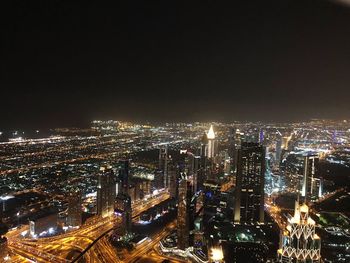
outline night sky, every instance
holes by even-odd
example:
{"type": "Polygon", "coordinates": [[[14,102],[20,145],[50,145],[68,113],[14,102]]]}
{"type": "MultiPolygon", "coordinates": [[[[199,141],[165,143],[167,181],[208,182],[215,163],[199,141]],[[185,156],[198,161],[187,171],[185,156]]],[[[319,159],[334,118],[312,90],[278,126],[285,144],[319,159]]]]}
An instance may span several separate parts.
{"type": "Polygon", "coordinates": [[[119,5],[109,6],[101,1],[50,1],[10,1],[1,7],[1,77],[0,128],[86,126],[94,118],[140,121],[230,121],[234,120],[291,121],[312,118],[350,118],[350,6],[345,5],[346,1],[307,0],[223,1],[173,1],[169,0],[151,1],[113,1],[119,5]]]}

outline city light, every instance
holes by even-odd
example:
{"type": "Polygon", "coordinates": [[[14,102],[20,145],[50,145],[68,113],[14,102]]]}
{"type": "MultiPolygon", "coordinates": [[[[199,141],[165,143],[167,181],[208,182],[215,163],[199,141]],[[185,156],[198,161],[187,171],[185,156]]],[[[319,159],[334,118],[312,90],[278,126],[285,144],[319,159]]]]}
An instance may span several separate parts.
{"type": "Polygon", "coordinates": [[[212,262],[222,262],[222,261],[224,258],[223,252],[221,248],[211,248],[211,258],[212,262]]]}

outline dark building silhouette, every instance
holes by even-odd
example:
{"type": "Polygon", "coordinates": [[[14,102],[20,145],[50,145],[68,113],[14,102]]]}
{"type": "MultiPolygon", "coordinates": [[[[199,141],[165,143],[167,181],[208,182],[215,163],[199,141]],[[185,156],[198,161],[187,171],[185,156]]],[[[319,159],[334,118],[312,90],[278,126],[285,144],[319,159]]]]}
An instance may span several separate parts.
{"type": "Polygon", "coordinates": [[[180,249],[185,250],[190,244],[190,231],[192,230],[192,226],[191,226],[194,222],[193,218],[194,214],[193,207],[191,204],[192,196],[192,186],[183,173],[179,181],[178,198],[178,205],[177,228],[177,234],[178,238],[177,247],[180,249]]]}
{"type": "Polygon", "coordinates": [[[122,220],[121,224],[118,224],[117,230],[116,231],[119,236],[124,235],[131,232],[132,228],[132,213],[131,200],[130,196],[129,196],[125,194],[118,194],[117,199],[116,197],[115,211],[117,215],[121,216],[122,220]]]}
{"type": "Polygon", "coordinates": [[[264,186],[265,164],[265,148],[258,143],[246,142],[241,144],[241,148],[238,150],[237,177],[235,195],[235,200],[234,223],[249,222],[253,223],[257,222],[264,223],[264,186]]]}
{"type": "Polygon", "coordinates": [[[167,188],[169,187],[169,181],[167,173],[168,171],[168,167],[167,169],[168,163],[168,149],[166,144],[165,146],[159,149],[159,171],[161,172],[163,181],[162,183],[162,187],[167,188]]]}
{"type": "Polygon", "coordinates": [[[127,160],[119,160],[118,167],[118,194],[127,194],[129,189],[129,160],[125,159],[127,160]]]}
{"type": "Polygon", "coordinates": [[[236,263],[244,262],[245,263],[263,263],[267,262],[267,257],[268,249],[266,245],[262,243],[246,242],[241,242],[229,243],[223,242],[222,244],[224,252],[224,256],[225,262],[236,263]]]}
{"type": "Polygon", "coordinates": [[[176,166],[173,162],[170,162],[168,166],[168,170],[169,186],[169,191],[170,195],[172,198],[176,198],[178,193],[178,183],[177,183],[179,171],[178,170],[177,164],[176,166]]]}

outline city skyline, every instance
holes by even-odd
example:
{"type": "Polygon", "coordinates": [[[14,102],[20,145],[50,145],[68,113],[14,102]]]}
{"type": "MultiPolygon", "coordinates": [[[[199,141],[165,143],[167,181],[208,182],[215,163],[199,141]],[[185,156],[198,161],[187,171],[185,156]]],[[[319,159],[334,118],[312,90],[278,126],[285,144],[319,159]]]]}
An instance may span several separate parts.
{"type": "Polygon", "coordinates": [[[350,0],[268,0],[232,1],[196,0],[114,1],[113,5],[100,1],[32,1],[15,0],[4,2],[0,12],[1,35],[0,56],[0,263],[304,263],[350,263],[350,28],[350,0]]]}
{"type": "Polygon", "coordinates": [[[349,173],[350,165],[350,122],[323,120],[282,124],[241,122],[229,123],[168,123],[161,125],[116,121],[94,120],[89,128],[75,128],[55,129],[46,137],[39,132],[36,138],[14,137],[0,142],[0,258],[10,262],[26,262],[30,260],[58,263],[79,262],[110,262],[175,263],[196,262],[200,263],[289,262],[342,262],[350,257],[348,245],[350,241],[349,173]]]}

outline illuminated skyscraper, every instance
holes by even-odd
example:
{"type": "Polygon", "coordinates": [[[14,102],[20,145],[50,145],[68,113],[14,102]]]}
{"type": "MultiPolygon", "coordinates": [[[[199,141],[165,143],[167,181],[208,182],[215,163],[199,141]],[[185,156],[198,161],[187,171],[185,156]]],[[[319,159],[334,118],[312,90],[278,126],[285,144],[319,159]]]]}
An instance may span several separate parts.
{"type": "Polygon", "coordinates": [[[75,226],[80,226],[82,223],[82,211],[81,192],[77,189],[69,193],[68,198],[68,208],[67,225],[70,226],[77,227],[75,226]]]}
{"type": "Polygon", "coordinates": [[[129,189],[129,160],[125,159],[126,160],[120,160],[118,164],[118,194],[127,194],[129,189]]]}
{"type": "Polygon", "coordinates": [[[101,167],[99,177],[97,191],[97,214],[103,217],[109,216],[113,214],[114,210],[114,206],[116,195],[116,183],[115,176],[111,167],[101,167]]]}
{"type": "Polygon", "coordinates": [[[309,217],[309,207],[305,204],[300,207],[299,205],[299,201],[296,201],[295,206],[294,216],[289,216],[288,221],[288,225],[282,233],[280,248],[278,251],[279,262],[286,263],[313,263],[320,262],[321,256],[320,252],[321,248],[321,241],[319,237],[315,232],[315,221],[309,217]]]}
{"type": "Polygon", "coordinates": [[[165,146],[159,149],[159,169],[161,172],[163,176],[163,187],[168,189],[169,185],[167,171],[169,170],[167,169],[168,163],[168,149],[166,144],[165,146]]]}
{"type": "Polygon", "coordinates": [[[216,156],[217,152],[217,143],[215,138],[215,134],[213,128],[212,124],[207,134],[208,143],[207,148],[207,157],[210,158],[214,158],[216,156]]]}
{"type": "Polygon", "coordinates": [[[184,250],[188,248],[190,244],[190,240],[191,220],[192,216],[191,212],[193,212],[191,208],[192,191],[191,190],[192,186],[183,173],[179,181],[178,198],[178,205],[177,228],[177,235],[178,239],[177,246],[180,249],[184,250]]]}
{"type": "Polygon", "coordinates": [[[318,155],[308,155],[304,157],[304,167],[302,183],[301,195],[304,199],[305,202],[308,202],[318,198],[319,193],[318,188],[319,184],[316,182],[318,181],[315,176],[316,176],[317,170],[317,166],[319,159],[318,155]]]}
{"type": "Polygon", "coordinates": [[[257,222],[264,223],[264,187],[265,165],[265,148],[257,143],[250,143],[244,142],[238,152],[238,161],[236,186],[235,195],[235,202],[234,221],[235,223],[246,222],[257,222]]]}
{"type": "MultiPolygon", "coordinates": [[[[183,167],[183,173],[184,171],[187,176],[188,180],[191,181],[193,193],[197,192],[198,186],[198,177],[200,173],[201,165],[201,157],[199,156],[194,155],[193,153],[189,151],[184,151],[186,152],[182,154],[183,161],[182,159],[182,164],[179,165],[183,167]]],[[[201,183],[200,181],[199,179],[199,183],[201,183]]]]}

